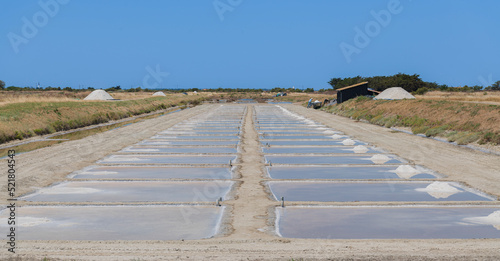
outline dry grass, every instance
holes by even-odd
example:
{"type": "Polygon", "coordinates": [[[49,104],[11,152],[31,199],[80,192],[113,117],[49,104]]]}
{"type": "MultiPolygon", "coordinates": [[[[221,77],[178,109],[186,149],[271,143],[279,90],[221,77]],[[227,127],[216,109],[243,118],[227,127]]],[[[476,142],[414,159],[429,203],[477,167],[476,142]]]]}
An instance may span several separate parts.
{"type": "Polygon", "coordinates": [[[495,104],[500,105],[500,91],[494,91],[468,92],[449,92],[433,91],[427,93],[423,95],[416,95],[417,99],[434,100],[460,101],[465,102],[473,102],[489,104],[495,104]]]}
{"type": "Polygon", "coordinates": [[[456,141],[460,144],[465,144],[477,141],[481,143],[500,144],[500,106],[496,105],[490,105],[479,103],[465,103],[461,101],[433,100],[413,100],[377,101],[362,97],[334,106],[329,107],[326,110],[345,116],[354,118],[367,120],[372,123],[388,127],[397,126],[410,127],[414,133],[420,133],[430,136],[439,136],[444,137],[451,141],[456,141]]]}
{"type": "MultiPolygon", "coordinates": [[[[69,91],[0,91],[0,106],[7,104],[16,103],[43,102],[58,102],[81,101],[92,91],[71,92],[69,91]]],[[[133,100],[151,98],[153,93],[151,92],[110,92],[110,94],[113,98],[121,100],[133,100]]],[[[184,97],[187,95],[176,93],[166,93],[170,97],[184,97]]],[[[210,93],[189,93],[189,96],[196,95],[206,97],[210,95],[210,93]]]]}
{"type": "Polygon", "coordinates": [[[178,105],[184,105],[188,103],[197,104],[205,99],[206,95],[202,94],[195,95],[173,94],[163,97],[150,97],[148,94],[147,99],[140,99],[140,94],[131,93],[131,95],[122,97],[131,99],[127,100],[115,101],[91,101],[73,100],[67,101],[68,97],[61,96],[53,97],[51,101],[45,101],[47,96],[43,95],[37,96],[33,94],[18,94],[18,98],[14,98],[15,102],[6,103],[0,107],[0,143],[6,142],[17,139],[22,139],[38,135],[48,134],[53,132],[78,128],[91,125],[97,124],[163,109],[178,105]],[[19,102],[24,99],[26,102],[19,102]]]}
{"type": "Polygon", "coordinates": [[[64,102],[81,100],[87,96],[91,91],[81,92],[55,91],[0,91],[0,106],[7,104],[15,103],[38,102],[64,102]]]}

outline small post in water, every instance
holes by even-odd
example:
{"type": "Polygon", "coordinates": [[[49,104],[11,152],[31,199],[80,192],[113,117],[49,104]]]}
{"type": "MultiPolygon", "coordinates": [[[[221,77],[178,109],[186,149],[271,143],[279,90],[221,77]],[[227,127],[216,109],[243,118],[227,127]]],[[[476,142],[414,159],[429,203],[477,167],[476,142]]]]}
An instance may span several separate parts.
{"type": "Polygon", "coordinates": [[[282,200],[281,205],[281,207],[285,207],[284,198],[285,197],[281,197],[281,202],[282,200]]]}

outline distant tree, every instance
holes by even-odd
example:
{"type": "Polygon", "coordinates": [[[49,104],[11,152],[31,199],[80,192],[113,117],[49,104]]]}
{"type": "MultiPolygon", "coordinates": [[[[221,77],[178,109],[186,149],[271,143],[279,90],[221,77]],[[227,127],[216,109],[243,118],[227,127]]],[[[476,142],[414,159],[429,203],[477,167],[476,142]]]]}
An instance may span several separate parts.
{"type": "Polygon", "coordinates": [[[314,89],[312,88],[306,88],[304,91],[304,92],[309,93],[315,92],[314,91],[314,89]]]}
{"type": "Polygon", "coordinates": [[[495,83],[491,85],[489,89],[494,90],[500,90],[500,81],[499,81],[495,82],[495,83]]]}
{"type": "Polygon", "coordinates": [[[110,91],[117,91],[121,90],[121,88],[119,84],[118,86],[112,87],[106,89],[104,90],[109,92],[110,91]]]}
{"type": "Polygon", "coordinates": [[[5,87],[5,82],[1,80],[0,81],[0,89],[4,89],[5,87]]]}

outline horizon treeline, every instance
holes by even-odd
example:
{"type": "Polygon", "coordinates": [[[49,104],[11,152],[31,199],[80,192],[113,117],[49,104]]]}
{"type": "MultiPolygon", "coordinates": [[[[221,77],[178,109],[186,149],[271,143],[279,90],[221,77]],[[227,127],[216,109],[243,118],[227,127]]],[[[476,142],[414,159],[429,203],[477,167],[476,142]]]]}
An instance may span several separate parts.
{"type": "Polygon", "coordinates": [[[498,81],[489,86],[484,87],[479,85],[469,86],[465,85],[462,87],[452,87],[445,84],[439,84],[435,82],[426,82],[422,80],[418,74],[409,75],[407,74],[400,73],[390,76],[380,76],[364,77],[360,76],[341,78],[331,78],[329,82],[333,89],[338,89],[363,82],[368,82],[368,87],[379,92],[391,87],[401,87],[407,91],[417,94],[423,94],[428,91],[434,90],[445,91],[469,91],[492,90],[500,90],[500,81],[498,81]]]}

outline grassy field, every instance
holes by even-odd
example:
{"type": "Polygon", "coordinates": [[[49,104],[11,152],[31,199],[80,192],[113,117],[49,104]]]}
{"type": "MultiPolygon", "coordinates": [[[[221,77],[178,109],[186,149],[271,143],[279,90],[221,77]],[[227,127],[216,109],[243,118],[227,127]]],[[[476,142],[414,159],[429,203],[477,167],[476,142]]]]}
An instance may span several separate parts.
{"type": "Polygon", "coordinates": [[[75,100],[87,95],[80,93],[61,93],[52,96],[44,93],[28,93],[9,95],[2,94],[2,100],[9,100],[0,106],[0,143],[23,139],[38,135],[50,134],[59,131],[63,131],[125,118],[150,112],[188,104],[198,104],[209,96],[202,94],[193,95],[171,94],[165,97],[151,97],[151,93],[127,93],[115,94],[114,98],[121,97],[125,100],[115,101],[91,101],[75,100]]]}
{"type": "Polygon", "coordinates": [[[466,103],[459,101],[444,99],[426,99],[390,101],[380,100],[374,100],[364,97],[359,97],[341,104],[327,107],[323,109],[329,112],[359,120],[366,120],[371,123],[387,127],[409,127],[416,134],[424,134],[430,137],[443,137],[450,141],[460,144],[467,144],[476,142],[482,144],[500,145],[500,105],[495,105],[479,103],[466,103]]]}
{"type": "Polygon", "coordinates": [[[418,99],[433,100],[461,101],[464,102],[473,102],[489,104],[493,104],[500,105],[500,91],[491,91],[469,92],[450,92],[432,91],[425,94],[416,96],[418,99]]]}

